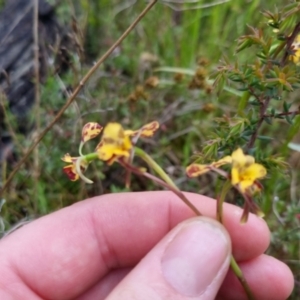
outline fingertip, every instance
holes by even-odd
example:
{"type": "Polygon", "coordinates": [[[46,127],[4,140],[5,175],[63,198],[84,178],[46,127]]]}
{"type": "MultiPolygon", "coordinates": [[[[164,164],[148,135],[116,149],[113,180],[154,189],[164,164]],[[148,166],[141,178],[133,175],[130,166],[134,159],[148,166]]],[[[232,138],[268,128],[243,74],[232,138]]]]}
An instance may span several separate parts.
{"type": "Polygon", "coordinates": [[[260,217],[253,214],[249,214],[249,217],[246,223],[241,223],[241,217],[244,210],[240,208],[227,205],[224,208],[224,225],[228,230],[230,234],[232,241],[233,255],[237,261],[241,261],[250,260],[262,254],[266,251],[269,246],[270,242],[270,231],[267,224],[264,219],[260,217]]]}
{"type": "Polygon", "coordinates": [[[274,289],[274,294],[272,299],[277,300],[287,299],[291,294],[294,288],[294,276],[290,268],[283,262],[275,258],[270,256],[264,255],[265,264],[268,263],[268,268],[267,266],[265,267],[268,272],[269,276],[269,281],[272,282],[272,286],[274,289]]]}
{"type": "Polygon", "coordinates": [[[177,291],[186,296],[206,295],[207,297],[212,294],[216,295],[216,292],[220,286],[227,272],[229,264],[231,252],[231,241],[229,235],[223,226],[218,222],[210,218],[202,217],[196,217],[184,222],[177,226],[179,230],[171,241],[168,241],[162,259],[162,268],[165,280],[177,291]],[[218,282],[219,286],[215,286],[218,282]]]}
{"type": "Polygon", "coordinates": [[[200,217],[196,217],[179,224],[174,228],[147,254],[112,292],[107,299],[193,299],[214,299],[227,273],[230,264],[231,246],[230,238],[224,227],[216,221],[210,218],[200,217]]]}
{"type": "MultiPolygon", "coordinates": [[[[266,255],[262,255],[253,260],[240,263],[239,264],[245,278],[249,285],[251,290],[255,296],[255,299],[274,300],[281,300],[288,299],[293,290],[294,282],[293,274],[287,265],[273,257],[266,255]]],[[[219,299],[241,300],[248,299],[242,286],[236,277],[234,273],[230,270],[227,275],[219,292],[219,299]]]]}

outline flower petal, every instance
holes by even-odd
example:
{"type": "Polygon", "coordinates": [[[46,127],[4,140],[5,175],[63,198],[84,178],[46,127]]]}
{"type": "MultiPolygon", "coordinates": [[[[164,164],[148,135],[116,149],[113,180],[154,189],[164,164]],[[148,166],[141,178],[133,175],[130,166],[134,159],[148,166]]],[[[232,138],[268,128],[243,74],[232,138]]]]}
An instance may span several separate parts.
{"type": "Polygon", "coordinates": [[[261,165],[256,163],[244,168],[243,168],[233,167],[231,171],[231,182],[234,186],[235,185],[239,184],[239,186],[242,192],[244,192],[251,187],[253,189],[252,193],[258,190],[253,186],[256,185],[256,180],[265,176],[267,173],[266,169],[261,165]]]}
{"type": "Polygon", "coordinates": [[[97,149],[98,157],[102,160],[106,161],[110,160],[114,157],[116,158],[121,156],[128,157],[129,157],[130,153],[128,149],[124,149],[120,147],[114,146],[116,145],[106,144],[102,144],[102,146],[97,149]]]}
{"type": "Polygon", "coordinates": [[[218,168],[223,165],[227,164],[231,164],[232,162],[232,158],[231,156],[227,156],[217,161],[212,163],[211,165],[216,168],[218,168]]]}
{"type": "Polygon", "coordinates": [[[233,167],[231,171],[231,181],[232,185],[235,185],[239,183],[240,181],[239,170],[235,167],[233,167]]]}
{"type": "Polygon", "coordinates": [[[79,176],[76,172],[74,165],[68,165],[63,168],[64,173],[66,174],[71,181],[75,181],[79,179],[79,176]]]}
{"type": "Polygon", "coordinates": [[[69,153],[67,153],[60,159],[63,161],[68,163],[72,163],[73,162],[73,158],[71,157],[69,153]]]}
{"type": "Polygon", "coordinates": [[[159,127],[159,122],[155,121],[152,122],[147,124],[143,126],[139,129],[134,131],[132,130],[125,130],[125,135],[133,137],[138,135],[141,137],[152,137],[159,127]]]}
{"type": "Polygon", "coordinates": [[[98,144],[95,149],[96,151],[103,146],[103,141],[101,140],[98,144]]]}
{"type": "Polygon", "coordinates": [[[104,129],[102,139],[103,143],[107,144],[116,145],[120,145],[122,144],[125,137],[125,135],[123,127],[118,123],[108,123],[104,129]]]}
{"type": "Polygon", "coordinates": [[[246,155],[244,154],[242,149],[240,148],[239,148],[233,152],[231,156],[232,157],[232,161],[233,165],[239,166],[240,167],[244,167],[252,164],[255,162],[254,157],[250,156],[251,155],[246,155]]]}
{"type": "Polygon", "coordinates": [[[265,167],[260,164],[254,163],[245,169],[242,175],[244,180],[252,180],[253,182],[257,179],[262,178],[267,174],[265,167]]]}
{"type": "Polygon", "coordinates": [[[246,192],[246,190],[253,186],[253,180],[245,179],[247,180],[243,180],[239,182],[239,186],[240,190],[244,193],[246,192]]]}
{"type": "Polygon", "coordinates": [[[82,129],[82,133],[81,138],[82,143],[84,143],[98,136],[101,132],[103,128],[101,125],[95,122],[90,122],[86,124],[85,124],[82,129]]]}
{"type": "Polygon", "coordinates": [[[186,168],[186,173],[188,177],[196,177],[204,174],[210,171],[210,165],[192,164],[186,168]]]}
{"type": "Polygon", "coordinates": [[[105,161],[109,161],[111,159],[115,156],[117,157],[113,161],[118,157],[124,156],[125,157],[130,157],[130,151],[132,148],[132,144],[129,136],[125,135],[124,131],[121,125],[117,123],[108,123],[104,130],[102,138],[99,144],[97,145],[96,150],[100,159],[105,161]]]}
{"type": "Polygon", "coordinates": [[[81,157],[71,157],[68,153],[61,159],[64,161],[70,163],[70,162],[73,164],[65,166],[63,169],[64,173],[68,176],[71,181],[75,181],[79,179],[80,175],[78,171],[77,173],[76,166],[79,160],[80,173],[84,172],[87,168],[89,163],[84,159],[81,157]]]}
{"type": "Polygon", "coordinates": [[[97,152],[100,159],[106,161],[112,158],[114,155],[115,146],[113,145],[101,143],[99,143],[99,145],[97,147],[97,152]]]}

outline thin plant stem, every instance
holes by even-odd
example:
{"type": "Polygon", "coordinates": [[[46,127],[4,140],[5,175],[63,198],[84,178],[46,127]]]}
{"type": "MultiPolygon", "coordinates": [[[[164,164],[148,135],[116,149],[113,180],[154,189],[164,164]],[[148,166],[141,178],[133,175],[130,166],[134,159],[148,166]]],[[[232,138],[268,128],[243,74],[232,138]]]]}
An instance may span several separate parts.
{"type": "MultiPolygon", "coordinates": [[[[253,300],[255,299],[251,290],[244,276],[235,259],[233,255],[231,253],[230,265],[232,270],[242,285],[246,293],[249,300],[253,300]]],[[[216,216],[217,214],[217,219],[222,225],[223,223],[223,205],[227,194],[231,187],[231,183],[228,179],[223,186],[219,199],[217,201],[217,209],[216,216]]]]}
{"type": "MultiPolygon", "coordinates": [[[[5,105],[4,103],[5,99],[4,100],[5,95],[1,92],[0,93],[0,108],[1,112],[3,115],[3,119],[4,121],[10,136],[12,137],[13,143],[15,147],[16,145],[17,150],[21,153],[25,153],[25,152],[18,138],[17,137],[16,133],[13,128],[14,121],[12,118],[12,114],[8,112],[8,110],[5,105]]],[[[2,181],[5,182],[5,180],[2,181]]],[[[4,161],[7,159],[3,160],[4,161]]]]}
{"type": "Polygon", "coordinates": [[[266,98],[260,107],[259,118],[255,129],[251,136],[249,141],[247,145],[246,146],[246,151],[248,151],[253,147],[258,135],[259,130],[262,125],[264,120],[264,116],[267,110],[269,103],[271,99],[270,97],[266,97],[266,98]]]}
{"type": "MultiPolygon", "coordinates": [[[[125,161],[120,159],[119,162],[122,165],[127,169],[134,173],[138,175],[141,175],[152,180],[153,181],[159,184],[159,185],[168,189],[174,193],[198,216],[202,216],[202,215],[199,211],[186,197],[181,190],[180,191],[174,183],[171,180],[172,184],[170,184],[159,178],[151,174],[133,166],[125,161]]],[[[152,164],[148,166],[152,167],[152,164]]]]}
{"type": "Polygon", "coordinates": [[[47,127],[43,130],[33,144],[29,149],[10,174],[2,188],[0,192],[0,197],[2,196],[4,191],[5,191],[15,175],[23,164],[28,158],[35,148],[43,138],[50,130],[53,126],[61,117],[66,110],[71,104],[82,89],[85,84],[99,67],[113,52],[121,43],[142,19],[159,0],[154,0],[149,3],[136,19],[119,38],[106,52],[97,62],[87,73],[82,79],[71,95],[67,101],[47,127]]]}
{"type": "Polygon", "coordinates": [[[1,180],[4,181],[6,177],[7,167],[7,161],[5,158],[1,164],[1,169],[0,167],[1,175],[1,180]]]}
{"type": "Polygon", "coordinates": [[[159,176],[161,178],[167,183],[172,186],[178,189],[176,185],[173,181],[158,164],[145,152],[141,149],[137,147],[135,147],[135,154],[144,160],[159,176]]]}
{"type": "Polygon", "coordinates": [[[230,265],[234,273],[235,274],[242,285],[246,293],[249,300],[255,300],[255,298],[244,276],[242,271],[235,260],[233,256],[231,254],[230,265]]]}
{"type": "Polygon", "coordinates": [[[95,151],[94,153],[90,153],[86,155],[83,156],[83,157],[88,163],[94,160],[98,159],[98,155],[95,151]]]}
{"type": "Polygon", "coordinates": [[[298,110],[294,110],[296,111],[291,111],[279,113],[277,113],[274,115],[269,115],[267,114],[263,116],[265,117],[279,117],[291,115],[291,116],[295,116],[300,114],[300,111],[298,110]]]}
{"type": "Polygon", "coordinates": [[[225,198],[228,192],[231,187],[231,183],[228,179],[223,186],[221,193],[218,199],[217,200],[217,208],[216,213],[217,219],[222,225],[223,223],[223,204],[225,200],[225,198]]]}
{"type": "MultiPolygon", "coordinates": [[[[145,152],[141,149],[137,147],[135,147],[135,154],[144,160],[159,176],[166,183],[174,189],[178,191],[180,191],[180,190],[173,181],[157,163],[145,152]]],[[[192,209],[195,213],[196,215],[201,216],[202,216],[202,214],[185,196],[184,197],[180,197],[186,205],[192,209]]]]}

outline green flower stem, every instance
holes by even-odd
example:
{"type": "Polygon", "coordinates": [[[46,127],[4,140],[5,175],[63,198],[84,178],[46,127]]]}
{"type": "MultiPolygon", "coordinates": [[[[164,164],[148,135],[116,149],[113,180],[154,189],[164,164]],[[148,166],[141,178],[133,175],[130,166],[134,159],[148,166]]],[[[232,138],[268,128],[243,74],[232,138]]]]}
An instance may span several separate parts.
{"type": "Polygon", "coordinates": [[[94,160],[99,159],[98,155],[95,151],[94,153],[90,153],[86,155],[82,156],[85,160],[89,163],[94,160]]]}
{"type": "Polygon", "coordinates": [[[249,300],[255,300],[255,298],[244,276],[240,268],[234,258],[232,254],[231,256],[230,265],[233,271],[242,285],[246,293],[249,300]]]}
{"type": "MultiPolygon", "coordinates": [[[[231,267],[234,273],[242,285],[246,293],[249,300],[253,300],[255,299],[249,286],[246,280],[233,255],[231,255],[230,264],[231,267]]],[[[225,200],[227,194],[231,187],[231,183],[228,179],[223,186],[219,199],[217,201],[217,209],[216,216],[217,214],[217,219],[222,225],[223,223],[223,204],[225,200]]]]}
{"type": "Polygon", "coordinates": [[[145,152],[141,149],[137,147],[135,147],[135,154],[144,160],[160,177],[162,179],[167,183],[173,187],[177,189],[178,189],[176,185],[172,180],[158,164],[145,152]]]}
{"type": "Polygon", "coordinates": [[[80,143],[78,153],[79,151],[80,156],[83,156],[82,151],[82,150],[84,143],[81,141],[80,143]]]}
{"type": "Polygon", "coordinates": [[[223,224],[223,204],[225,200],[227,194],[231,187],[231,183],[228,179],[223,186],[221,193],[217,201],[217,210],[216,214],[217,218],[218,221],[223,224]]]}
{"type": "Polygon", "coordinates": [[[189,201],[181,191],[176,187],[174,187],[170,185],[163,180],[145,171],[133,166],[121,158],[118,162],[128,170],[138,175],[143,176],[149,179],[163,187],[164,187],[171,191],[175,194],[181,199],[194,211],[196,215],[199,215],[199,211],[191,204],[191,206],[189,205],[189,201]]]}
{"type": "MultiPolygon", "coordinates": [[[[141,149],[137,147],[135,147],[135,154],[146,162],[158,175],[161,179],[175,190],[180,191],[180,190],[172,180],[158,164],[145,152],[141,149]]],[[[179,198],[189,207],[194,211],[196,215],[201,216],[203,216],[202,215],[196,207],[182,194],[183,195],[179,198]]]]}
{"type": "Polygon", "coordinates": [[[82,180],[86,183],[91,184],[93,183],[93,181],[86,177],[83,173],[81,169],[81,162],[83,162],[88,165],[91,161],[98,159],[98,154],[96,153],[91,153],[86,155],[82,155],[80,152],[80,156],[77,159],[75,164],[75,168],[77,173],[82,180]]]}

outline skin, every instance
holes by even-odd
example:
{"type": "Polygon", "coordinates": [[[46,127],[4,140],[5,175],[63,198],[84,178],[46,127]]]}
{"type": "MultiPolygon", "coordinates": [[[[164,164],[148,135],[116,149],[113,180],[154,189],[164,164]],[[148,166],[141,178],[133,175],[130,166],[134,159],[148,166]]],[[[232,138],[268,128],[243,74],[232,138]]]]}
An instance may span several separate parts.
{"type": "MultiPolygon", "coordinates": [[[[0,299],[10,300],[19,299],[50,299],[56,300],[81,299],[214,299],[210,296],[192,297],[181,296],[164,281],[154,267],[157,257],[164,246],[166,237],[172,236],[195,215],[172,192],[144,192],[136,193],[112,194],[85,200],[29,223],[0,241],[0,299]],[[147,295],[147,287],[152,285],[152,281],[164,285],[164,296],[158,294],[154,296],[147,295]],[[139,288],[143,285],[141,273],[148,277],[145,287],[146,295],[141,298],[139,288]],[[132,291],[131,297],[124,297],[124,291],[132,291]]],[[[230,204],[224,204],[224,227],[216,222],[204,219],[204,222],[212,222],[213,226],[224,232],[224,236],[228,236],[228,246],[232,251],[257,299],[264,300],[286,300],[293,288],[293,275],[286,265],[272,257],[263,254],[270,243],[270,233],[265,221],[251,214],[246,224],[239,224],[242,210],[230,204]]],[[[216,299],[247,299],[242,287],[231,271],[227,271],[227,266],[224,275],[227,274],[216,299]]],[[[186,195],[204,215],[211,218],[215,217],[215,200],[196,194],[186,193],[186,195]]]]}

